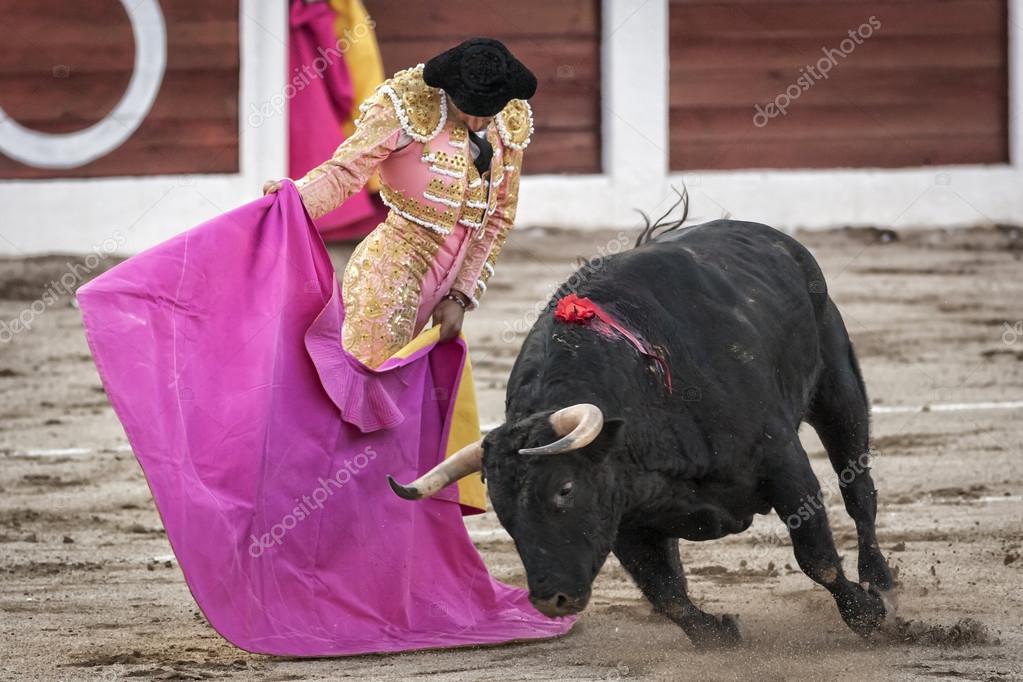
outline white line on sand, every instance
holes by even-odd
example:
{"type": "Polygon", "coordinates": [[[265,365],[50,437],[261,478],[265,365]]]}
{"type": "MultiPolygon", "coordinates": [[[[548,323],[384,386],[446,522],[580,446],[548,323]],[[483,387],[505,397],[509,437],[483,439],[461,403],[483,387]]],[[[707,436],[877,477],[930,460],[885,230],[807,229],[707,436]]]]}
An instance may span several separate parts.
{"type": "Polygon", "coordinates": [[[79,448],[34,449],[15,451],[12,455],[22,457],[51,457],[74,456],[86,455],[96,451],[92,448],[79,448]]]}
{"type": "Polygon", "coordinates": [[[491,529],[478,529],[469,530],[469,535],[472,541],[477,542],[483,542],[504,541],[512,539],[507,531],[502,527],[491,529]]]}
{"type": "MultiPolygon", "coordinates": [[[[1023,409],[1023,399],[1013,401],[987,401],[967,403],[939,403],[920,405],[873,405],[871,411],[875,414],[885,414],[970,411],[1005,410],[1023,409]]],[[[70,448],[32,449],[17,450],[7,454],[19,457],[35,458],[83,456],[103,451],[112,452],[132,452],[129,445],[120,445],[113,448],[104,448],[100,449],[77,447],[70,448]]],[[[486,433],[500,425],[500,423],[489,423],[481,425],[481,431],[486,433]]]]}
{"type": "Polygon", "coordinates": [[[913,406],[894,405],[890,406],[884,405],[872,405],[872,412],[876,414],[910,413],[923,412],[944,412],[967,411],[1002,410],[1023,409],[1023,401],[990,401],[986,402],[960,403],[939,403],[927,405],[913,406]]]}
{"type": "MultiPolygon", "coordinates": [[[[919,405],[871,405],[872,414],[889,414],[935,412],[978,411],[993,410],[1008,410],[1023,409],[1023,400],[1014,400],[1012,401],[986,401],[967,403],[938,403],[919,405]]],[[[485,433],[500,425],[499,422],[482,425],[481,430],[485,433]]]]}
{"type": "Polygon", "coordinates": [[[132,452],[131,447],[126,444],[108,448],[86,448],[82,447],[62,448],[40,449],[32,449],[16,450],[8,454],[17,457],[35,458],[58,457],[68,457],[88,455],[99,452],[132,452]]]}

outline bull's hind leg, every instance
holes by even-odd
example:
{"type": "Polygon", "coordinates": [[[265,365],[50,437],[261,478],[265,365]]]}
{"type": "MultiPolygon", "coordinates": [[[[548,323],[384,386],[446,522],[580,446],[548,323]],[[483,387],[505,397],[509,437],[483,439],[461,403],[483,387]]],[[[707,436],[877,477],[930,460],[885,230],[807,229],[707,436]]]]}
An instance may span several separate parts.
{"type": "Polygon", "coordinates": [[[894,580],[877,543],[875,526],[876,508],[876,492],[869,468],[869,404],[857,361],[842,320],[834,304],[829,301],[822,340],[823,370],[817,384],[815,395],[807,420],[815,429],[827,451],[832,465],[839,478],[839,485],[847,512],[855,522],[858,538],[858,565],[859,579],[883,591],[893,590],[894,580]]]}
{"type": "Polygon", "coordinates": [[[796,434],[792,433],[787,444],[779,444],[777,435],[774,440],[776,450],[767,459],[769,470],[763,484],[767,499],[788,527],[796,559],[801,569],[813,580],[826,588],[833,596],[843,619],[852,630],[862,635],[870,634],[883,623],[886,615],[886,608],[880,594],[874,589],[866,590],[845,577],[829,526],[819,484],[796,434]]]}
{"type": "Polygon", "coordinates": [[[644,595],[658,611],[679,625],[696,647],[729,646],[739,644],[741,638],[736,620],[731,616],[713,616],[702,611],[689,600],[686,589],[686,581],[681,562],[677,539],[638,529],[622,528],[615,543],[614,552],[622,564],[634,579],[644,595]]]}

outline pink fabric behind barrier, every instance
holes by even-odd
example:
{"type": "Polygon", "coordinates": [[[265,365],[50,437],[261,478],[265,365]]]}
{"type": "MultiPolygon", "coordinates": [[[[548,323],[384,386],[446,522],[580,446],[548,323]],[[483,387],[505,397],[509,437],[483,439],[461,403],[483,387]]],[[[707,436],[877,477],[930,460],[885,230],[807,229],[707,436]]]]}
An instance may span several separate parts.
{"type": "MultiPolygon", "coordinates": [[[[327,2],[309,3],[293,0],[290,10],[289,58],[289,86],[284,95],[292,95],[287,101],[289,152],[289,177],[298,178],[331,157],[345,137],[341,127],[360,103],[353,101],[352,85],[333,25],[334,14],[327,2]]],[[[325,240],[352,240],[365,236],[386,217],[387,211],[380,200],[363,189],[353,195],[338,208],[315,221],[325,240]]]]}

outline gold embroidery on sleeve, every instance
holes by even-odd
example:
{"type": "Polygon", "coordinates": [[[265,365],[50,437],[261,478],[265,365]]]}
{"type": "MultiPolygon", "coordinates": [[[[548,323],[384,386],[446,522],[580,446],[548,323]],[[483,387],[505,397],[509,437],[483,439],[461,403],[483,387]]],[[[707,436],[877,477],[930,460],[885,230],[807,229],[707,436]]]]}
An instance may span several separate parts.
{"type": "Polygon", "coordinates": [[[389,98],[397,114],[403,129],[414,140],[425,143],[437,136],[444,127],[447,120],[447,100],[442,91],[426,85],[422,78],[424,64],[420,64],[415,67],[397,72],[394,76],[381,85],[372,99],[385,95],[389,98]]]}
{"type": "Polygon", "coordinates": [[[523,100],[512,100],[505,107],[494,119],[503,142],[510,148],[516,150],[523,150],[529,145],[534,128],[532,112],[529,103],[523,100]]]}

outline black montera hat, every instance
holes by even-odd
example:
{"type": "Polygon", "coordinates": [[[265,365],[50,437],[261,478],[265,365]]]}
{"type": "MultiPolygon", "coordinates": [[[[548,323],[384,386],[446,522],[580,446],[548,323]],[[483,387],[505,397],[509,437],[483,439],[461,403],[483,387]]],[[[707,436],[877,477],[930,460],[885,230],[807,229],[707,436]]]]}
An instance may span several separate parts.
{"type": "Polygon", "coordinates": [[[533,73],[512,55],[500,41],[487,38],[471,38],[425,62],[423,77],[427,85],[444,90],[459,109],[472,116],[493,116],[500,112],[511,99],[529,99],[536,92],[537,80],[533,73]]]}

